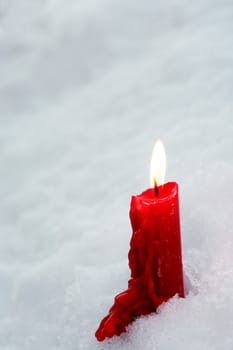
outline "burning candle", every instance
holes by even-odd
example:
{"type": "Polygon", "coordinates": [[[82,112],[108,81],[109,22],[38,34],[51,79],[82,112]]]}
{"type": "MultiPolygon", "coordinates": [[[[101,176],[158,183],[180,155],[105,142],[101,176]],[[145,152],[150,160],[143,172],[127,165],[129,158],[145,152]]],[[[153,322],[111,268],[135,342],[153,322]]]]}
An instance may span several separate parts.
{"type": "MultiPolygon", "coordinates": [[[[177,183],[173,182],[164,183],[166,167],[166,157],[164,147],[160,140],[156,142],[152,155],[150,171],[150,180],[153,188],[147,190],[140,195],[132,197],[130,212],[131,223],[133,228],[133,235],[137,236],[137,244],[135,248],[134,239],[132,241],[132,250],[129,256],[136,255],[140,251],[143,244],[147,243],[146,251],[147,255],[146,261],[141,261],[140,264],[145,271],[145,267],[149,262],[150,268],[149,274],[153,282],[151,288],[157,295],[165,297],[171,297],[177,293],[184,297],[181,247],[179,211],[178,191],[178,187],[177,183]]],[[[134,264],[131,264],[131,270],[135,269],[134,264]]]]}
{"type": "Polygon", "coordinates": [[[96,333],[96,337],[100,342],[107,337],[120,334],[126,330],[126,326],[136,318],[141,315],[145,315],[155,311],[160,304],[176,294],[182,297],[184,296],[182,262],[180,229],[179,212],[178,189],[177,183],[173,182],[164,183],[166,164],[166,158],[164,148],[162,143],[159,140],[155,145],[152,156],[150,173],[151,183],[153,187],[136,196],[131,197],[130,218],[133,231],[132,237],[130,242],[129,261],[129,266],[131,270],[131,277],[128,283],[128,289],[116,296],[114,304],[109,311],[109,314],[102,320],[96,333]]]}

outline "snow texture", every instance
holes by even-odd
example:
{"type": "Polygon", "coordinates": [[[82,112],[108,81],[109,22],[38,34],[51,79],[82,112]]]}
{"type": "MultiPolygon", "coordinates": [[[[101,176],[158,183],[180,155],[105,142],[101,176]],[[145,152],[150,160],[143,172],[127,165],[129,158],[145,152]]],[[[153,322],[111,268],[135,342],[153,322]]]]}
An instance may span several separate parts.
{"type": "Polygon", "coordinates": [[[0,0],[0,194],[0,349],[7,350],[187,350],[233,350],[233,230],[232,226],[233,170],[232,154],[233,146],[233,52],[232,45],[233,23],[233,2],[228,0],[198,0],[194,1],[174,0],[145,1],[133,0],[0,0]],[[183,247],[183,256],[187,297],[183,300],[174,297],[155,314],[139,319],[129,327],[128,333],[98,344],[93,335],[99,322],[111,305],[115,294],[125,289],[129,275],[127,256],[131,231],[128,215],[130,196],[146,189],[149,183],[149,163],[154,141],[160,137],[164,142],[167,154],[167,179],[179,182],[183,247]]]}

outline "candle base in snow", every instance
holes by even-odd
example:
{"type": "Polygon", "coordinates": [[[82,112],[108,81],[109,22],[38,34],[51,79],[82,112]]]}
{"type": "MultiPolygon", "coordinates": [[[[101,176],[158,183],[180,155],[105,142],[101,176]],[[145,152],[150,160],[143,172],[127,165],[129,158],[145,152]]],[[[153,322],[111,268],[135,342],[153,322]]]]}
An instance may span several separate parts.
{"type": "Polygon", "coordinates": [[[130,244],[129,259],[129,266],[131,270],[131,278],[128,283],[128,289],[115,297],[114,305],[110,308],[109,313],[101,322],[96,332],[96,336],[97,340],[102,341],[115,335],[119,335],[126,330],[126,327],[139,316],[148,314],[156,311],[159,305],[176,294],[182,297],[184,297],[181,249],[179,214],[178,191],[178,187],[176,183],[168,183],[158,188],[158,195],[155,195],[154,190],[150,189],[137,196],[132,197],[130,212],[130,216],[133,233],[130,244]]]}
{"type": "Polygon", "coordinates": [[[110,338],[115,335],[117,336],[126,331],[126,327],[138,317],[140,316],[149,314],[156,311],[157,307],[163,302],[169,298],[160,297],[154,294],[151,300],[148,296],[144,289],[143,282],[142,280],[132,278],[129,282],[129,288],[116,296],[115,299],[114,305],[110,308],[109,313],[101,322],[98,329],[95,334],[98,341],[102,341],[106,338],[110,338]]]}

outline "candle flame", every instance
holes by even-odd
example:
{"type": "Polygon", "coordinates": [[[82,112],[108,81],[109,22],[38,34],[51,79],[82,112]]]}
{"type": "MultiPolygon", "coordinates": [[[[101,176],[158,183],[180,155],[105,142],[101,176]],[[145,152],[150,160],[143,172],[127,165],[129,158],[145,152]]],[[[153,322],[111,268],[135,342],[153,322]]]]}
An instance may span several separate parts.
{"type": "Polygon", "coordinates": [[[150,182],[152,187],[156,187],[164,184],[166,168],[166,157],[165,150],[163,144],[161,140],[157,140],[154,147],[152,154],[150,169],[150,182]]]}

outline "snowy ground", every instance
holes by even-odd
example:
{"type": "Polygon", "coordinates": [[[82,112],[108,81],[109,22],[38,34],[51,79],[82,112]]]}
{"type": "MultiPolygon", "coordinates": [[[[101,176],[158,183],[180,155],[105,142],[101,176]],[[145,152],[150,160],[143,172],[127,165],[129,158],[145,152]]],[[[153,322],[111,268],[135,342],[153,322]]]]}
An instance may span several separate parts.
{"type": "Polygon", "coordinates": [[[233,24],[233,5],[231,0],[199,0],[190,2],[182,0],[97,0],[0,0],[0,7],[0,234],[0,349],[7,350],[188,350],[233,350],[233,231],[232,227],[233,169],[233,51],[232,46],[233,24]],[[186,278],[187,296],[185,300],[173,299],[160,309],[159,314],[137,320],[125,335],[100,344],[94,338],[95,329],[111,305],[114,295],[126,287],[128,278],[127,255],[131,230],[128,217],[130,196],[147,188],[149,183],[149,162],[154,142],[158,137],[163,139],[167,153],[167,180],[177,180],[180,188],[184,267],[186,278]]]}

